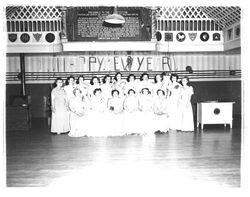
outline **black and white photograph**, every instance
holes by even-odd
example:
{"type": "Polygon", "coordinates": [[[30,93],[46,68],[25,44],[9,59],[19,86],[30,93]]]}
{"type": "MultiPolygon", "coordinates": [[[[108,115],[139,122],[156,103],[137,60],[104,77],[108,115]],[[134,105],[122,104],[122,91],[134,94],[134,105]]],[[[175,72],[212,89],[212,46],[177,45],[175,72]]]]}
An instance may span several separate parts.
{"type": "Polygon", "coordinates": [[[88,1],[77,4],[68,2],[48,3],[5,3],[2,7],[2,42],[4,46],[2,61],[3,108],[2,157],[2,186],[7,190],[26,188],[45,188],[53,190],[52,195],[58,195],[57,191],[76,191],[85,196],[151,196],[170,195],[173,190],[184,195],[189,191],[205,195],[218,190],[234,190],[228,195],[240,196],[240,191],[247,188],[247,162],[249,151],[246,150],[248,121],[246,116],[247,110],[246,90],[248,74],[246,61],[248,54],[245,48],[246,24],[246,10],[245,4],[225,2],[220,4],[188,3],[177,4],[157,1],[149,3],[133,2],[93,2],[88,1]]]}

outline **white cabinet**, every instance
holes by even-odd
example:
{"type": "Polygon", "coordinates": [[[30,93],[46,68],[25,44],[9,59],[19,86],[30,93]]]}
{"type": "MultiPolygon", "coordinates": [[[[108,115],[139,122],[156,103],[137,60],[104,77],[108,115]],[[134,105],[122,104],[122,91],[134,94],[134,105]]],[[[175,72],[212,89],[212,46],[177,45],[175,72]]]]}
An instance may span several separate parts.
{"type": "Polygon", "coordinates": [[[227,123],[231,126],[229,127],[232,128],[233,116],[233,106],[234,102],[199,102],[201,103],[197,103],[197,128],[201,123],[201,129],[205,128],[204,127],[204,124],[224,124],[225,127],[227,123]]]}

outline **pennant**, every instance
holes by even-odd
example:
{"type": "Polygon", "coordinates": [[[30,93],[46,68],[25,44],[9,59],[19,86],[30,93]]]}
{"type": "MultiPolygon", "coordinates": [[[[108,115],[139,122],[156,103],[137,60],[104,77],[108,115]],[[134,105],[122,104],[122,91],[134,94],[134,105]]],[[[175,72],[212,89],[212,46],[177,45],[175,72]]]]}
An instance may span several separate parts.
{"type": "Polygon", "coordinates": [[[220,35],[219,33],[214,33],[213,36],[213,41],[220,41],[221,40],[220,35]]]}
{"type": "Polygon", "coordinates": [[[40,32],[40,34],[38,33],[34,34],[33,35],[33,36],[38,43],[42,35],[40,32]]]}
{"type": "Polygon", "coordinates": [[[193,41],[196,39],[197,35],[197,33],[188,33],[190,40],[193,41]]]}
{"type": "Polygon", "coordinates": [[[30,41],[30,37],[29,34],[25,33],[23,33],[20,38],[22,42],[26,43],[30,41]]]}
{"type": "Polygon", "coordinates": [[[203,42],[208,41],[209,37],[209,34],[207,32],[203,32],[202,34],[201,32],[200,38],[203,42]]]}
{"type": "Polygon", "coordinates": [[[17,34],[8,34],[8,38],[11,42],[15,42],[17,39],[17,34]]]}
{"type": "Polygon", "coordinates": [[[48,33],[45,37],[46,41],[50,43],[54,42],[55,39],[55,35],[51,33],[48,33]]]}
{"type": "Polygon", "coordinates": [[[182,42],[184,41],[186,36],[185,35],[183,32],[181,32],[177,34],[176,37],[177,41],[182,42]]]}
{"type": "Polygon", "coordinates": [[[165,41],[173,41],[173,33],[165,33],[165,41]]]}

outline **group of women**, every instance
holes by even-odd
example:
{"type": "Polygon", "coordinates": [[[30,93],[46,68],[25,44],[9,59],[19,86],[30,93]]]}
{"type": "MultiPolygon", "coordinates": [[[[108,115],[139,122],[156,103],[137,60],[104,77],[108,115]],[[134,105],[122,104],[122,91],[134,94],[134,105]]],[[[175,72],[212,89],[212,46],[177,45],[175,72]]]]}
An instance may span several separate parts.
{"type": "Polygon", "coordinates": [[[134,74],[130,74],[126,81],[119,71],[113,79],[110,75],[103,76],[102,82],[96,75],[91,80],[89,85],[81,74],[76,81],[73,76],[69,77],[64,87],[62,78],[56,78],[56,86],[51,93],[52,115],[51,132],[59,134],[70,132],[67,134],[71,137],[94,136],[118,136],[134,134],[145,135],[153,135],[156,131],[165,132],[172,130],[193,131],[194,129],[192,104],[190,100],[193,93],[193,87],[188,85],[189,80],[186,76],[179,80],[177,74],[170,74],[166,72],[155,75],[153,83],[149,78],[149,74],[143,73],[138,81],[134,74]]]}

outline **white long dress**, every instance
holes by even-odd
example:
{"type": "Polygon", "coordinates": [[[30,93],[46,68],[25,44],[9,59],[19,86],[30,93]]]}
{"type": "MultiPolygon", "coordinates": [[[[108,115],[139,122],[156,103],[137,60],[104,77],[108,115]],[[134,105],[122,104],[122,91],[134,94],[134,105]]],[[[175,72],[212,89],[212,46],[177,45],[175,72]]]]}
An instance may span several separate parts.
{"type": "Polygon", "coordinates": [[[140,124],[142,124],[141,121],[139,109],[139,102],[136,96],[134,95],[132,96],[127,96],[124,101],[123,108],[124,106],[123,123],[123,133],[128,135],[130,134],[141,133],[142,131],[140,130],[141,128],[140,124]]]}
{"type": "Polygon", "coordinates": [[[163,96],[162,97],[158,96],[154,99],[154,101],[153,108],[155,116],[154,123],[154,131],[158,131],[159,130],[163,132],[164,132],[168,131],[170,126],[169,109],[169,104],[167,99],[163,96]]]}
{"type": "Polygon", "coordinates": [[[86,122],[85,111],[85,104],[82,99],[81,97],[74,97],[69,100],[70,115],[70,132],[68,135],[71,137],[81,137],[87,135],[87,129],[85,126],[86,122]]]}
{"type": "MultiPolygon", "coordinates": [[[[66,93],[67,99],[67,106],[69,106],[69,100],[74,97],[74,93],[73,92],[75,88],[75,85],[69,85],[71,84],[64,86],[64,89],[66,93]]],[[[67,117],[68,121],[68,124],[70,124],[69,120],[70,122],[70,110],[67,111],[68,119],[67,117]]]]}
{"type": "Polygon", "coordinates": [[[67,98],[65,90],[62,88],[54,88],[51,93],[52,102],[52,106],[55,110],[56,111],[52,111],[52,115],[51,130],[52,133],[59,133],[57,134],[68,132],[69,130],[69,124],[67,106],[67,98]]]}
{"type": "Polygon", "coordinates": [[[93,95],[90,100],[90,106],[88,111],[86,115],[87,119],[87,124],[88,136],[97,136],[95,137],[102,136],[108,136],[107,119],[106,112],[107,114],[107,105],[106,100],[102,97],[93,95]]]}
{"type": "Polygon", "coordinates": [[[139,97],[139,101],[140,117],[141,121],[137,123],[140,124],[142,134],[154,134],[155,130],[154,129],[155,125],[153,109],[153,99],[151,95],[152,94],[147,94],[149,95],[142,95],[139,97]]]}
{"type": "Polygon", "coordinates": [[[194,131],[193,110],[192,109],[191,99],[191,95],[192,96],[194,92],[193,93],[193,88],[190,86],[182,86],[181,89],[180,110],[181,109],[181,128],[179,128],[183,131],[194,131]]]}
{"type": "Polygon", "coordinates": [[[181,90],[181,86],[178,82],[174,82],[169,86],[169,90],[171,91],[169,98],[169,111],[170,125],[170,129],[174,130],[178,130],[182,129],[180,127],[181,115],[180,106],[181,90]]]}
{"type": "Polygon", "coordinates": [[[120,136],[124,135],[122,125],[123,127],[123,99],[119,97],[113,97],[108,100],[108,112],[106,115],[107,132],[107,135],[110,136],[120,136]]]}

